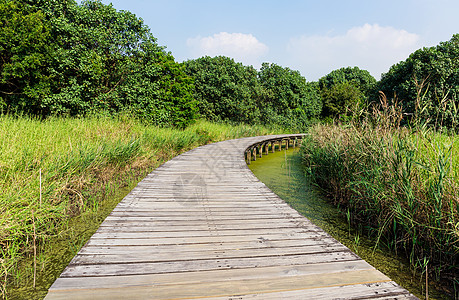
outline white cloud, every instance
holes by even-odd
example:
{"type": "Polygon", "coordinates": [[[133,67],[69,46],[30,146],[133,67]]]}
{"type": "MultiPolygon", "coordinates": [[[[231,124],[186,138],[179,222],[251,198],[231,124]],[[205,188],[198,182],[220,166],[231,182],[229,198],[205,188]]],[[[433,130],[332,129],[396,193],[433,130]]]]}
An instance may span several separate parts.
{"type": "Polygon", "coordinates": [[[259,41],[252,34],[234,33],[221,32],[211,36],[190,38],[187,41],[187,45],[191,51],[193,57],[199,57],[207,55],[212,56],[222,55],[234,58],[236,61],[241,62],[246,65],[253,65],[258,68],[261,64],[261,59],[268,51],[268,47],[259,41]]]}
{"type": "Polygon", "coordinates": [[[349,29],[344,35],[328,36],[304,36],[292,38],[288,45],[287,50],[290,55],[291,65],[296,65],[308,80],[315,80],[327,74],[331,71],[342,67],[355,66],[367,70],[378,79],[383,72],[387,72],[392,65],[407,58],[409,54],[420,47],[418,35],[390,27],[383,27],[376,24],[372,25],[366,24],[360,27],[356,27],[349,29]]]}

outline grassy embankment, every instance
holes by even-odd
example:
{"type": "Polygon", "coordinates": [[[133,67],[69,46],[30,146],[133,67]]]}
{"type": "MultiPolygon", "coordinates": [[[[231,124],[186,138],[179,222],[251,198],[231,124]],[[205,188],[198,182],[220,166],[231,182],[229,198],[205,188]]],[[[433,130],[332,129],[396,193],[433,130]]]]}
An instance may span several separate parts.
{"type": "MultiPolygon", "coordinates": [[[[24,284],[24,277],[31,278],[30,273],[39,273],[45,270],[49,259],[47,243],[57,237],[68,234],[72,226],[76,226],[73,217],[93,213],[98,210],[104,200],[115,194],[117,190],[133,185],[159,165],[178,154],[194,147],[216,141],[246,136],[278,133],[282,130],[273,130],[258,126],[239,126],[219,125],[201,121],[183,130],[161,128],[143,125],[129,118],[86,118],[82,119],[52,118],[43,121],[27,118],[14,118],[7,116],[0,116],[0,209],[0,295],[5,296],[8,286],[17,286],[23,284],[33,285],[30,279],[24,284]],[[23,274],[24,268],[18,267],[24,260],[28,261],[27,274],[23,274]]],[[[75,247],[75,241],[70,239],[68,243],[70,247],[75,247]]],[[[79,250],[77,246],[72,252],[79,250]]],[[[79,246],[85,243],[80,241],[79,246]]]]}
{"type": "Polygon", "coordinates": [[[357,226],[376,240],[375,247],[382,246],[406,255],[416,270],[437,280],[458,298],[459,218],[459,147],[457,135],[440,133],[424,129],[420,130],[411,130],[394,126],[376,126],[366,123],[355,125],[318,125],[310,128],[310,135],[303,144],[304,161],[314,181],[325,190],[346,215],[349,221],[357,226]]]}

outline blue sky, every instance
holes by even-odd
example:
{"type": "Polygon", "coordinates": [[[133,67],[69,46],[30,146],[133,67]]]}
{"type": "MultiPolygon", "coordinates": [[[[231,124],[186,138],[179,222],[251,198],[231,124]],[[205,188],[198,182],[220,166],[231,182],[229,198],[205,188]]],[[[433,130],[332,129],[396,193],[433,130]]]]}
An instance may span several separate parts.
{"type": "Polygon", "coordinates": [[[310,81],[316,80],[333,70],[341,67],[354,66],[367,70],[378,79],[383,72],[387,72],[390,66],[408,57],[414,50],[427,46],[434,46],[440,42],[449,40],[454,33],[459,33],[459,1],[455,0],[368,0],[364,1],[356,0],[335,1],[327,0],[286,0],[282,1],[264,0],[126,0],[101,0],[106,4],[112,3],[117,10],[128,10],[142,18],[160,44],[173,54],[178,62],[207,55],[211,56],[222,55],[233,57],[236,61],[257,67],[263,62],[270,62],[299,71],[310,81]]]}

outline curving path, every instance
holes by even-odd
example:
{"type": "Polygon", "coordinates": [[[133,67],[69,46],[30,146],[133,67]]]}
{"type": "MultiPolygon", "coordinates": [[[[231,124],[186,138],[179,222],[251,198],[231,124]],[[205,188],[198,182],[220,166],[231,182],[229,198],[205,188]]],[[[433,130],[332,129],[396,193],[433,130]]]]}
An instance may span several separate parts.
{"type": "Polygon", "coordinates": [[[300,136],[266,136],[238,139],[202,146],[174,158],[152,172],[121,201],[83,248],[78,253],[51,287],[45,299],[292,299],[417,299],[295,211],[257,179],[247,167],[244,152],[253,145],[274,138],[301,137],[300,136]]]}

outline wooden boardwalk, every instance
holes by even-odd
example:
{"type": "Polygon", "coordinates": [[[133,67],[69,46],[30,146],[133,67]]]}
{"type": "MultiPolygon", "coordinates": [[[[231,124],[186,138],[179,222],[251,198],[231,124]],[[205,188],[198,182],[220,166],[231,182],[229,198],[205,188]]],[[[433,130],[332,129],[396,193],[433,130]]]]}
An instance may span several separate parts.
{"type": "Polygon", "coordinates": [[[252,159],[269,150],[266,140],[291,137],[294,141],[299,136],[264,136],[227,141],[199,147],[172,159],[151,173],[121,201],[83,248],[79,252],[51,287],[45,299],[297,299],[417,299],[308,220],[300,215],[258,180],[247,167],[244,154],[247,149],[259,149],[256,153],[250,151],[252,159]],[[253,147],[254,143],[262,147],[253,147]]]}

